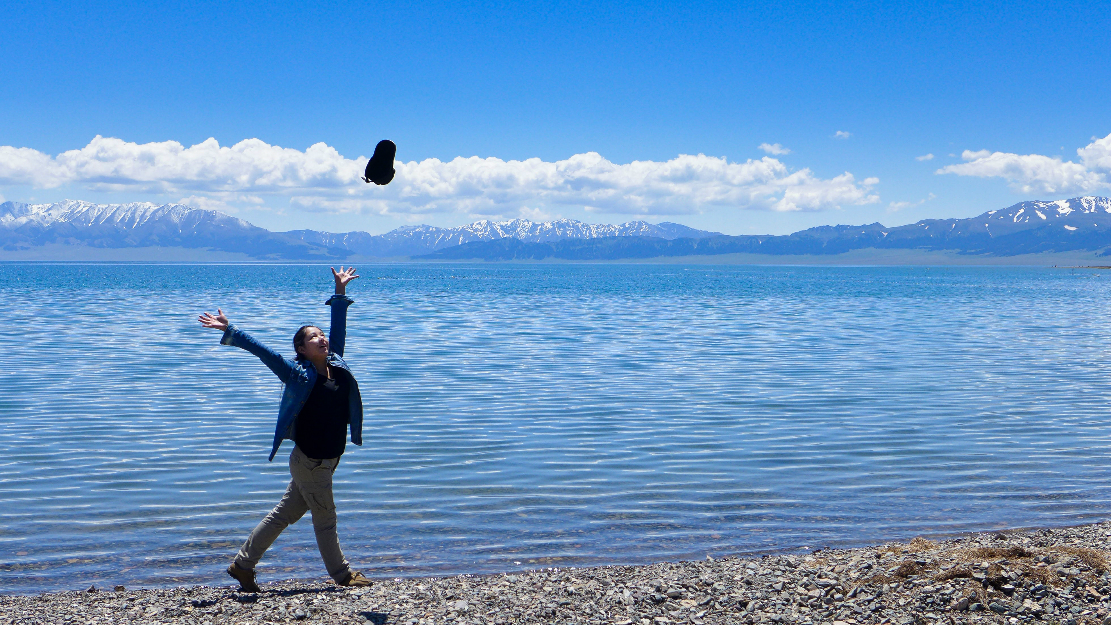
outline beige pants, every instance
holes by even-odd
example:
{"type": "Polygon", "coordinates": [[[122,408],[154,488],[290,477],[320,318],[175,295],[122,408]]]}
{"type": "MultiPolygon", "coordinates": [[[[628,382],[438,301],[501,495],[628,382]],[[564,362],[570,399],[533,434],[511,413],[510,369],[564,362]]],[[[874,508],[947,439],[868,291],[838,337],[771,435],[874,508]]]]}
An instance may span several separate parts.
{"type": "Polygon", "coordinates": [[[265,552],[287,526],[299,520],[307,511],[311,511],[317,545],[330,576],[337,582],[344,582],[352,573],[339,545],[336,510],[332,490],[332,477],[340,459],[314,459],[304,455],[299,447],[295,447],[289,458],[289,465],[292,478],[283,497],[275,507],[254,529],[239,551],[235,562],[244,569],[253,570],[265,552]]]}

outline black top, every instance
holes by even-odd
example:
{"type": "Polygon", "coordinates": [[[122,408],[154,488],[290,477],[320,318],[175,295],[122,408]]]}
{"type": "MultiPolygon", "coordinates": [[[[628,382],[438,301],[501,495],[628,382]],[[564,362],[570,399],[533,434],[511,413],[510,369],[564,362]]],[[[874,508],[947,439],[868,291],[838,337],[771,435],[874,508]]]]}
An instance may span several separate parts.
{"type": "Polygon", "coordinates": [[[333,379],[329,380],[323,375],[318,373],[315,385],[295,421],[294,440],[307,457],[318,459],[328,459],[340,457],[344,453],[350,414],[349,396],[351,389],[350,373],[338,367],[330,367],[333,379]]]}

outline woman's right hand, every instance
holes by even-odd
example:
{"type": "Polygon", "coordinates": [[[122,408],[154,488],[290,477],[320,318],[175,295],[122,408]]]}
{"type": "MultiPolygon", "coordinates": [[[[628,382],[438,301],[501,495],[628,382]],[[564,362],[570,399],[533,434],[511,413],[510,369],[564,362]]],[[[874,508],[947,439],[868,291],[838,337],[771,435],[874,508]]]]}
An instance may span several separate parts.
{"type": "Polygon", "coordinates": [[[224,331],[229,327],[229,319],[223,314],[221,309],[218,308],[218,313],[215,317],[206,311],[197,318],[205,328],[212,328],[217,330],[224,331]]]}
{"type": "Polygon", "coordinates": [[[353,280],[360,277],[354,272],[356,271],[353,266],[346,269],[342,266],[338,273],[334,268],[331,268],[335,282],[335,293],[338,295],[345,295],[345,289],[347,284],[353,280]]]}

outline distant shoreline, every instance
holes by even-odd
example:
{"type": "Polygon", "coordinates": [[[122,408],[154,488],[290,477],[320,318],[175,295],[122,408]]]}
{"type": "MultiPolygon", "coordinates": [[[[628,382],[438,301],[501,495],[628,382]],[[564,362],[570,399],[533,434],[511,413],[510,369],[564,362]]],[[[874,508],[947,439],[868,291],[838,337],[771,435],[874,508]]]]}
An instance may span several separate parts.
{"type": "Polygon", "coordinates": [[[1095,252],[1044,253],[1012,256],[964,255],[949,251],[898,250],[894,249],[859,249],[835,255],[763,255],[740,253],[603,260],[528,259],[489,261],[479,259],[415,260],[405,257],[388,258],[352,256],[341,259],[260,259],[244,254],[175,247],[117,248],[101,248],[53,244],[18,251],[0,250],[0,263],[153,263],[198,264],[309,265],[376,264],[447,265],[460,263],[490,265],[521,264],[560,264],[653,265],[676,264],[701,265],[799,265],[822,266],[1020,266],[1086,269],[1111,269],[1106,263],[1106,257],[1097,256],[1095,252]]]}
{"type": "Polygon", "coordinates": [[[653,624],[680,623],[903,623],[1104,623],[1111,615],[1111,523],[1103,522],[1076,527],[991,531],[935,540],[925,539],[848,549],[819,549],[810,553],[713,559],[645,565],[541,569],[492,575],[412,578],[377,578],[369,589],[346,589],[321,580],[267,581],[265,567],[260,572],[262,594],[240,593],[234,586],[70,591],[27,596],[0,595],[0,622],[14,624],[78,622],[83,623],[582,623],[653,624]]]}

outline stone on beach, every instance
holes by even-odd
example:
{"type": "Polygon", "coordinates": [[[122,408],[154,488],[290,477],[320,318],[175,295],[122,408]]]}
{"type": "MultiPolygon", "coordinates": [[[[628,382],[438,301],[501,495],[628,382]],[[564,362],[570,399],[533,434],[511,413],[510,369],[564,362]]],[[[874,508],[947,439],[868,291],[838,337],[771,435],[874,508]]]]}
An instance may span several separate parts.
{"type": "Polygon", "coordinates": [[[370,588],[350,589],[316,581],[265,582],[265,566],[261,570],[263,593],[238,593],[233,586],[126,590],[122,585],[32,596],[0,596],[0,623],[371,623],[615,623],[619,624],[818,623],[872,624],[951,623],[1111,623],[1111,524],[1097,524],[1072,528],[998,532],[852,549],[825,549],[812,553],[741,557],[636,566],[542,569],[497,575],[375,580],[370,588]]]}

